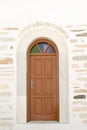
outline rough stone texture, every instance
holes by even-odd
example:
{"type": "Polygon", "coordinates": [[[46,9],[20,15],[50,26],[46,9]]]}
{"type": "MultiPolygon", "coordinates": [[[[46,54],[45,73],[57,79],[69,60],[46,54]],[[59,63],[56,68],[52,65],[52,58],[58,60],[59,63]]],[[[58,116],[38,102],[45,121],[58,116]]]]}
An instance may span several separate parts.
{"type": "Polygon", "coordinates": [[[75,43],[79,41],[76,39],[71,39],[70,41],[71,43],[75,43]]]}
{"type": "Polygon", "coordinates": [[[76,79],[79,81],[87,81],[87,77],[80,77],[76,79]]]}
{"type": "Polygon", "coordinates": [[[87,62],[85,63],[84,64],[84,68],[87,68],[87,62]]]}
{"type": "Polygon", "coordinates": [[[84,87],[87,88],[87,83],[84,83],[84,87]]]}
{"type": "Polygon", "coordinates": [[[13,123],[6,121],[8,122],[3,121],[1,122],[0,123],[0,127],[13,127],[13,123]]]}
{"type": "Polygon", "coordinates": [[[87,44],[78,44],[80,45],[75,45],[75,47],[82,48],[87,48],[87,44]]]}
{"type": "Polygon", "coordinates": [[[87,113],[83,114],[80,114],[80,117],[83,118],[87,118],[87,113]]]}
{"type": "Polygon", "coordinates": [[[75,87],[77,86],[73,87],[73,88],[77,88],[76,89],[81,87],[75,87]]]}
{"type": "Polygon", "coordinates": [[[6,84],[0,84],[0,90],[3,89],[7,89],[8,87],[8,85],[6,84]]]}
{"type": "Polygon", "coordinates": [[[66,28],[73,28],[73,25],[66,25],[66,28]]]}
{"type": "Polygon", "coordinates": [[[87,37],[87,33],[81,33],[83,34],[78,34],[75,36],[82,37],[87,37]]]}
{"type": "Polygon", "coordinates": [[[11,42],[15,41],[15,38],[13,37],[1,37],[0,40],[0,42],[11,42]]]}
{"type": "Polygon", "coordinates": [[[11,117],[4,117],[0,118],[0,120],[13,120],[13,118],[11,117]]]}
{"type": "Polygon", "coordinates": [[[87,124],[87,120],[83,120],[83,123],[87,124]]]}
{"type": "Polygon", "coordinates": [[[0,92],[0,96],[8,97],[12,96],[12,93],[10,92],[0,92]]]}
{"type": "Polygon", "coordinates": [[[78,55],[80,56],[75,56],[74,55],[73,60],[78,61],[83,61],[87,60],[87,55],[78,55]]]}
{"type": "Polygon", "coordinates": [[[87,107],[73,107],[72,110],[75,111],[87,111],[87,107]]]}
{"type": "Polygon", "coordinates": [[[13,63],[13,59],[9,58],[0,58],[0,64],[12,64],[13,63]]]}
{"type": "Polygon", "coordinates": [[[80,69],[78,70],[74,70],[77,72],[87,72],[87,69],[80,69]]]}
{"type": "Polygon", "coordinates": [[[71,103],[74,105],[80,105],[78,104],[83,105],[87,105],[87,101],[78,101],[76,100],[71,103]]]}
{"type": "MultiPolygon", "coordinates": [[[[72,66],[74,62],[74,64],[79,64],[79,68],[72,67],[72,73],[73,75],[71,79],[72,79],[73,85],[72,83],[73,87],[73,99],[72,103],[73,109],[72,115],[73,114],[79,117],[79,118],[82,122],[87,124],[87,118],[85,121],[83,117],[83,115],[86,119],[87,113],[87,97],[86,99],[87,95],[87,61],[86,63],[87,57],[87,25],[79,25],[79,27],[78,25],[76,29],[75,27],[68,28],[72,33],[75,37],[73,38],[71,35],[71,39],[79,40],[76,42],[70,42],[73,43],[72,46],[72,66]],[[78,95],[75,94],[79,94],[82,99],[78,98],[78,95]],[[86,113],[83,113],[84,112],[86,113]]],[[[75,121],[76,121],[75,117],[73,117],[75,121]]]]}
{"type": "Polygon", "coordinates": [[[84,50],[72,50],[73,53],[80,52],[84,52],[84,50]]]}
{"type": "Polygon", "coordinates": [[[74,114],[71,116],[75,118],[77,116],[74,114]]]}
{"type": "Polygon", "coordinates": [[[15,87],[15,61],[14,63],[15,59],[15,53],[16,55],[15,48],[17,44],[16,41],[17,36],[17,32],[10,30],[12,31],[5,30],[7,31],[3,30],[3,32],[1,29],[0,34],[0,130],[12,130],[14,125],[15,113],[14,108],[15,110],[15,96],[14,96],[16,92],[15,87]]]}
{"type": "Polygon", "coordinates": [[[75,68],[79,68],[79,64],[72,64],[72,66],[70,67],[75,68]]]}
{"type": "Polygon", "coordinates": [[[74,99],[86,99],[86,95],[76,95],[75,94],[74,99]]]}
{"type": "Polygon", "coordinates": [[[75,30],[70,30],[73,32],[81,32],[86,30],[84,29],[79,29],[75,30]]]}
{"type": "Polygon", "coordinates": [[[87,89],[77,89],[79,90],[74,90],[74,93],[87,93],[87,89]]]}

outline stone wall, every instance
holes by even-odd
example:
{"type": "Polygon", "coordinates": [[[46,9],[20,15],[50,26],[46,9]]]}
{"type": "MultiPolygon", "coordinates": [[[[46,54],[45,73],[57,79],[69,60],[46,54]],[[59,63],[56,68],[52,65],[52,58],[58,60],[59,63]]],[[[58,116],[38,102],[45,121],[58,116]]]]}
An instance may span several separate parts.
{"type": "Polygon", "coordinates": [[[3,129],[10,130],[14,127],[15,117],[16,99],[15,101],[16,97],[16,49],[17,41],[17,37],[18,33],[17,35],[18,30],[16,30],[9,28],[10,29],[6,29],[8,28],[0,30],[0,130],[5,130],[3,129]]]}
{"type": "Polygon", "coordinates": [[[72,121],[75,123],[80,122],[87,123],[87,25],[79,25],[77,26],[69,25],[66,27],[69,31],[70,36],[69,38],[70,54],[71,58],[70,65],[70,78],[71,76],[70,83],[71,85],[70,86],[72,89],[72,121]]]}
{"type": "MultiPolygon", "coordinates": [[[[70,67],[69,73],[70,77],[69,81],[70,87],[71,101],[70,105],[71,111],[71,119],[70,119],[72,123],[83,123],[87,124],[87,25],[66,25],[68,26],[64,26],[64,28],[68,34],[69,36],[67,40],[67,41],[69,48],[69,58],[70,56],[69,63],[69,69],[70,67]]],[[[3,129],[10,130],[15,126],[16,122],[16,86],[17,88],[16,81],[16,48],[18,44],[18,35],[20,31],[16,28],[7,28],[0,30],[0,130],[5,130],[3,129]]]]}

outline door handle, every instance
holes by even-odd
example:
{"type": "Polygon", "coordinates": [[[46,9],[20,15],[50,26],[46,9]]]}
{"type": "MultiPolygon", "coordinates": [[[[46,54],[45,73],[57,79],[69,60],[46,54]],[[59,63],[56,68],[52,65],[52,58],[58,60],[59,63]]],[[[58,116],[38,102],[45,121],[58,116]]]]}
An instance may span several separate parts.
{"type": "Polygon", "coordinates": [[[30,87],[33,88],[33,86],[36,82],[32,79],[30,81],[30,87]]]}

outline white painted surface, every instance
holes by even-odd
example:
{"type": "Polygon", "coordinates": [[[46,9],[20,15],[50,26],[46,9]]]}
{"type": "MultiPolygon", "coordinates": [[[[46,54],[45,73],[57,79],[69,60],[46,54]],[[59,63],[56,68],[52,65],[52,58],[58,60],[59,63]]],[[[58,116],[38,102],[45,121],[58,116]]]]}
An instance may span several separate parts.
{"type": "MultiPolygon", "coordinates": [[[[6,27],[10,26],[9,27],[15,26],[13,27],[18,27],[21,29],[25,27],[26,25],[37,22],[37,21],[50,22],[55,24],[60,25],[64,28],[66,27],[64,26],[70,24],[74,25],[72,27],[73,29],[82,28],[80,29],[86,28],[85,24],[87,24],[87,16],[86,18],[87,12],[87,0],[50,0],[52,1],[48,0],[24,0],[0,0],[0,28],[6,27]]],[[[61,129],[73,130],[78,129],[85,130],[87,129],[87,125],[83,125],[83,128],[80,124],[80,122],[81,124],[83,119],[80,120],[79,116],[80,112],[74,112],[70,111],[71,120],[73,123],[72,125],[54,124],[31,124],[17,125],[15,124],[15,120],[11,121],[14,123],[15,129],[15,130],[19,129],[24,130],[24,129],[37,130],[44,130],[53,129],[57,130],[58,129],[63,130],[61,129]],[[76,115],[75,117],[71,117],[74,115],[76,115]]],[[[70,49],[69,47],[70,55],[69,63],[70,67],[69,72],[70,73],[69,80],[70,81],[69,84],[71,91],[69,94],[70,96],[70,106],[71,108],[70,109],[72,110],[72,99],[74,94],[73,91],[73,87],[75,83],[77,83],[75,72],[76,69],[72,69],[71,66],[74,62],[73,59],[72,61],[72,56],[74,56],[78,54],[82,55],[85,54],[86,56],[87,52],[87,48],[80,48],[84,50],[84,52],[74,53],[72,53],[72,50],[77,49],[75,48],[74,44],[70,43],[69,42],[70,49]]],[[[87,38],[76,38],[74,31],[73,33],[70,32],[70,28],[66,28],[68,35],[69,33],[69,37],[68,41],[70,41],[70,39],[76,39],[79,41],[75,44],[79,44],[87,43],[87,38]],[[83,40],[84,40],[84,42],[80,41],[83,40]]],[[[11,83],[10,84],[8,80],[9,89],[12,93],[14,96],[13,98],[12,96],[12,101],[14,108],[14,114],[11,114],[14,119],[16,117],[15,112],[15,98],[14,98],[16,94],[15,92],[15,88],[16,84],[13,82],[11,83]]],[[[9,47],[10,43],[7,43],[7,45],[0,42],[0,45],[6,45],[7,49],[4,51],[0,51],[0,55],[3,55],[9,52],[9,47]]],[[[84,66],[85,61],[81,62],[75,62],[75,63],[79,64],[79,69],[84,69],[83,64],[84,66]]],[[[79,86],[83,88],[85,83],[79,82],[79,86]]],[[[15,40],[15,45],[13,45],[13,42],[11,43],[14,47],[14,49],[17,42],[15,40]]],[[[12,36],[12,33],[10,32],[8,36],[12,36]]],[[[4,81],[0,81],[1,85],[3,82],[4,81]]],[[[3,128],[6,129],[11,129],[10,127],[8,128],[3,128]]],[[[16,58],[14,54],[14,56],[14,61],[16,58]]],[[[7,36],[5,34],[1,36],[7,36]]],[[[13,34],[13,36],[16,36],[16,34],[13,34]]],[[[10,31],[8,31],[5,31],[6,33],[10,31]]],[[[77,48],[78,51],[80,49],[78,48],[77,48]]],[[[3,116],[1,115],[0,115],[1,118],[3,116]]],[[[13,66],[15,67],[14,63],[13,66]]]]}
{"type": "Polygon", "coordinates": [[[38,21],[49,22],[51,22],[58,25],[62,25],[73,24],[77,25],[81,24],[85,24],[87,23],[87,19],[86,15],[87,13],[87,9],[86,4],[87,6],[87,0],[53,0],[19,0],[0,0],[0,28],[8,26],[24,27],[29,24],[34,23],[38,21]]]}

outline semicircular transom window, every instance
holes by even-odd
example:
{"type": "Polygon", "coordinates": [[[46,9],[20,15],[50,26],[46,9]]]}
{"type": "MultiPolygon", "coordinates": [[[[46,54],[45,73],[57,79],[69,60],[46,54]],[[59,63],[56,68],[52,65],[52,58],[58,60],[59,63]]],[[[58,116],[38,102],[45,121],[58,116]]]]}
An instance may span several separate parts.
{"type": "Polygon", "coordinates": [[[56,51],[54,47],[48,43],[46,42],[38,42],[37,44],[33,44],[35,45],[31,48],[30,53],[32,54],[34,54],[39,53],[37,54],[42,53],[56,53],[56,51]]]}

